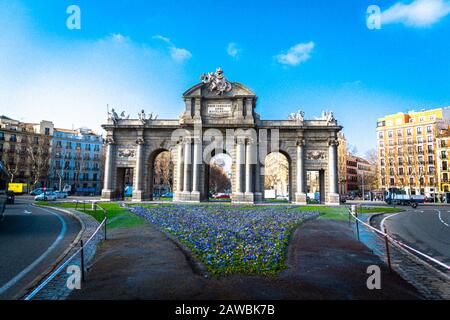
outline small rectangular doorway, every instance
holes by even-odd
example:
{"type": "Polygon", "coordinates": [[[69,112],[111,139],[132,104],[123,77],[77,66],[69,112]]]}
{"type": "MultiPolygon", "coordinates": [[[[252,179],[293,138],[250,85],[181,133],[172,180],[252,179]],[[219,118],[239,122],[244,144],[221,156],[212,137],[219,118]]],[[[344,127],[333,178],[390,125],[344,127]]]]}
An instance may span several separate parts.
{"type": "Polygon", "coordinates": [[[133,192],[133,188],[134,170],[133,168],[123,167],[125,168],[117,168],[117,173],[116,194],[116,198],[119,200],[125,200],[123,199],[128,198],[132,197],[133,192]]]}
{"type": "Polygon", "coordinates": [[[312,170],[307,172],[307,192],[308,202],[311,203],[318,204],[325,203],[325,179],[324,170],[312,170]]]}

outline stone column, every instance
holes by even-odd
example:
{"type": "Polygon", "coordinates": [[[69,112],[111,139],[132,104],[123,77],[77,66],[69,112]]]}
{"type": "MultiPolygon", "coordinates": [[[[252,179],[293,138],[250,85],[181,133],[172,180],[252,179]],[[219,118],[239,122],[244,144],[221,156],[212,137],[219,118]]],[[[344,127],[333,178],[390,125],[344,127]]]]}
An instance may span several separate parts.
{"type": "Polygon", "coordinates": [[[183,190],[183,172],[184,168],[183,163],[183,143],[182,141],[178,141],[177,149],[176,170],[176,194],[174,198],[174,200],[179,200],[180,195],[183,190]]]}
{"type": "Polygon", "coordinates": [[[251,139],[247,139],[246,148],[245,171],[245,197],[246,201],[252,202],[254,201],[253,178],[253,171],[255,160],[255,142],[251,139]]]}
{"type": "Polygon", "coordinates": [[[184,180],[183,191],[183,195],[190,195],[191,191],[191,178],[192,152],[191,148],[192,140],[191,138],[185,138],[184,143],[184,180]]]}
{"type": "Polygon", "coordinates": [[[243,166],[245,162],[245,140],[242,138],[237,138],[236,140],[235,163],[235,193],[233,199],[233,200],[238,202],[242,201],[243,193],[242,183],[243,177],[243,166]]]}
{"type": "Polygon", "coordinates": [[[198,137],[194,139],[193,164],[193,173],[192,196],[192,200],[195,201],[200,201],[200,180],[201,176],[202,156],[203,151],[202,148],[202,138],[198,137]]]}
{"type": "Polygon", "coordinates": [[[105,164],[104,173],[105,171],[104,180],[104,187],[102,191],[102,199],[108,200],[112,200],[114,197],[114,192],[112,184],[113,173],[114,149],[114,140],[111,136],[106,139],[106,153],[105,164]]]}
{"type": "Polygon", "coordinates": [[[306,200],[306,195],[304,185],[305,187],[305,181],[304,158],[304,148],[305,142],[303,138],[302,138],[297,141],[297,152],[296,177],[297,183],[295,197],[295,203],[303,205],[306,205],[307,201],[306,200]]]}
{"type": "Polygon", "coordinates": [[[137,145],[136,160],[135,180],[135,184],[133,192],[133,201],[142,201],[144,197],[144,192],[142,186],[142,178],[144,173],[143,170],[143,157],[144,141],[143,137],[141,137],[136,140],[137,145]]]}
{"type": "Polygon", "coordinates": [[[326,200],[327,204],[334,205],[339,205],[338,181],[338,174],[337,151],[338,141],[334,138],[329,139],[328,165],[329,193],[326,200]]]}
{"type": "Polygon", "coordinates": [[[256,153],[256,157],[255,172],[254,170],[255,178],[254,176],[255,181],[254,198],[255,202],[262,202],[263,198],[262,196],[261,183],[261,167],[259,149],[259,143],[255,145],[256,153]]]}

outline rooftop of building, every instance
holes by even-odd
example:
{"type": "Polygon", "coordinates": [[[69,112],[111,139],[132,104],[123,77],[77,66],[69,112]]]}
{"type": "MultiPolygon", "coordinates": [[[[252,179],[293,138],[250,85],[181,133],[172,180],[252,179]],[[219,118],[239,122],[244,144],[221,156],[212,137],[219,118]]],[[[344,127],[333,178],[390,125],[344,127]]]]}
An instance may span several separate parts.
{"type": "Polygon", "coordinates": [[[447,107],[442,107],[430,109],[422,109],[418,111],[414,110],[411,110],[407,112],[397,112],[399,113],[385,115],[384,117],[378,118],[378,121],[382,121],[386,119],[390,118],[407,117],[405,118],[412,117],[416,117],[430,114],[439,113],[440,113],[444,111],[450,111],[450,106],[445,106],[447,107]]]}

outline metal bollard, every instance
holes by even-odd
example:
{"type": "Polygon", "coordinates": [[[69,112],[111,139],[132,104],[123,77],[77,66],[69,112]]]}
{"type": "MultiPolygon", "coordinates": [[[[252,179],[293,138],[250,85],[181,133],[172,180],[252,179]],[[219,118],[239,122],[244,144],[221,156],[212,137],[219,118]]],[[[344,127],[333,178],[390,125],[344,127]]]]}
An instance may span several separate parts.
{"type": "Polygon", "coordinates": [[[384,235],[385,240],[386,252],[387,257],[388,269],[390,273],[392,272],[392,268],[390,255],[389,242],[387,234],[387,230],[385,226],[384,229],[385,237],[384,235]]]}
{"type": "Polygon", "coordinates": [[[359,226],[359,222],[357,218],[358,218],[358,213],[359,212],[355,211],[355,217],[356,217],[355,221],[356,225],[357,237],[358,241],[360,241],[359,226]]]}
{"type": "Polygon", "coordinates": [[[97,209],[97,202],[93,201],[92,204],[92,208],[91,206],[92,211],[96,211],[97,209]]]}
{"type": "Polygon", "coordinates": [[[82,280],[84,283],[85,279],[85,273],[84,256],[84,249],[83,240],[80,240],[81,250],[80,255],[81,253],[81,270],[82,280]]]}
{"type": "Polygon", "coordinates": [[[106,211],[107,210],[103,209],[104,217],[104,239],[107,240],[107,218],[106,211]]]}

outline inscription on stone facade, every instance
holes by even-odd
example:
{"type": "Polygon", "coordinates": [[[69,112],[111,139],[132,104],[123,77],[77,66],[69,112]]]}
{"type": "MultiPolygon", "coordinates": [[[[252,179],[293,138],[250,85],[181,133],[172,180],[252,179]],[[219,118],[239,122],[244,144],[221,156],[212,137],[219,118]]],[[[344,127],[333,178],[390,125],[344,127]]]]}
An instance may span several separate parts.
{"type": "Polygon", "coordinates": [[[211,103],[207,105],[207,113],[209,116],[218,117],[227,117],[232,115],[232,107],[231,103],[211,103]]]}

